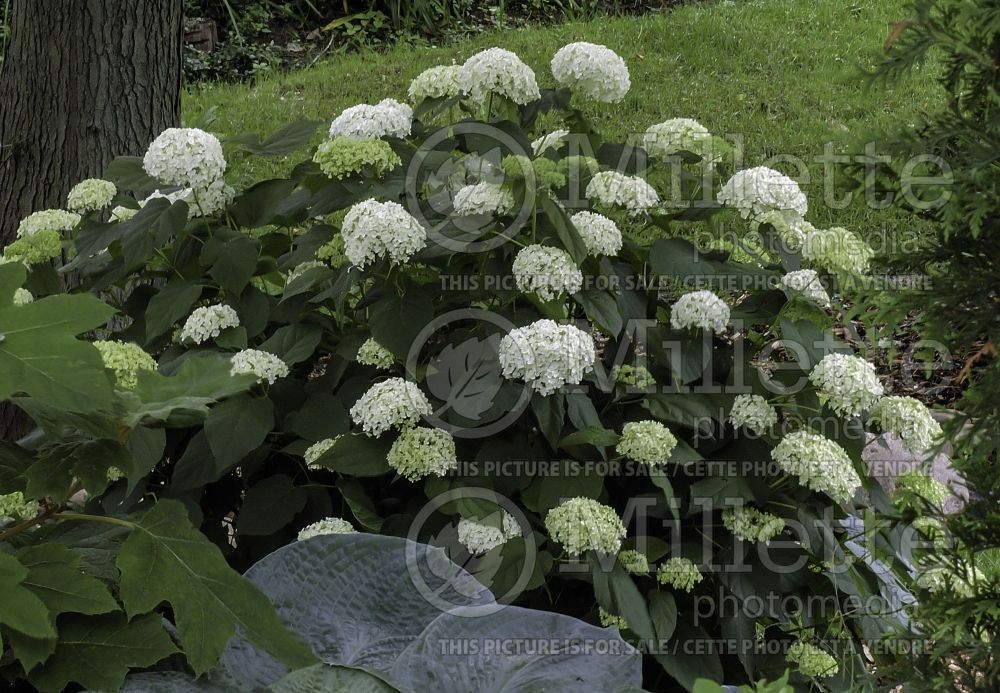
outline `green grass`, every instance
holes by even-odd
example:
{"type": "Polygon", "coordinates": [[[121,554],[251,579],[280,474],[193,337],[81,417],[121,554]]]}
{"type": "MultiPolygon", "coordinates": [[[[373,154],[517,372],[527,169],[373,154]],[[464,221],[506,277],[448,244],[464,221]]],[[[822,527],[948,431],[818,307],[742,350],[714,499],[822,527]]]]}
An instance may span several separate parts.
{"type": "MultiPolygon", "coordinates": [[[[555,85],[547,64],[556,50],[570,41],[584,40],[605,44],[622,55],[630,67],[633,87],[623,104],[587,108],[609,138],[622,138],[670,117],[694,117],[716,134],[741,137],[747,167],[776,155],[800,157],[809,164],[810,181],[803,186],[811,202],[810,220],[821,227],[837,224],[853,228],[870,238],[882,228],[894,226],[895,214],[870,210],[858,203],[842,210],[829,207],[823,202],[823,165],[815,160],[829,141],[839,148],[910,121],[918,111],[938,108],[944,101],[928,69],[893,88],[868,89],[860,77],[861,70],[872,66],[893,22],[905,17],[903,0],[739,0],[735,2],[695,4],[648,17],[608,19],[525,30],[498,31],[456,44],[433,49],[403,47],[383,52],[336,56],[309,69],[270,77],[256,84],[195,86],[184,97],[184,117],[189,124],[199,121],[210,107],[216,109],[210,129],[224,135],[252,132],[265,134],[286,123],[303,118],[329,121],[345,107],[388,97],[403,99],[410,80],[428,66],[462,60],[482,48],[498,45],[513,50],[535,70],[542,87],[555,85]]],[[[279,171],[287,162],[248,160],[234,161],[234,182],[243,185],[279,171]]]]}

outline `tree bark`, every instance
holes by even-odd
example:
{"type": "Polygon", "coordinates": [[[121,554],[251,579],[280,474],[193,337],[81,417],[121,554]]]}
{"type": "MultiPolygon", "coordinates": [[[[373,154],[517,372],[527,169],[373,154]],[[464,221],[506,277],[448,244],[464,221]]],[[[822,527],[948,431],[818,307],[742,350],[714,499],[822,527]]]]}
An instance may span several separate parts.
{"type": "Polygon", "coordinates": [[[84,178],[99,176],[114,156],[141,154],[156,135],[179,122],[182,69],[182,0],[8,0],[11,4],[9,41],[0,79],[0,242],[10,243],[21,218],[36,210],[63,206],[70,188],[84,178]]]}
{"type": "MultiPolygon", "coordinates": [[[[156,135],[179,122],[182,69],[183,0],[7,0],[11,9],[6,51],[0,76],[0,248],[13,240],[20,220],[35,210],[63,207],[69,190],[82,179],[98,176],[115,156],[141,154],[156,135]]],[[[10,440],[28,432],[19,410],[8,403],[0,406],[0,438],[10,440]]]]}

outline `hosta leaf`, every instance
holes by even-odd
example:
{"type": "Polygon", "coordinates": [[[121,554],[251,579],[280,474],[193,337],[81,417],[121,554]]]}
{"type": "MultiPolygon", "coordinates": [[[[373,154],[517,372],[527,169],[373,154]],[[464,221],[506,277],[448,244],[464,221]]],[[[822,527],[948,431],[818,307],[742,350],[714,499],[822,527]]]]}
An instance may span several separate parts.
{"type": "Polygon", "coordinates": [[[17,552],[17,558],[29,571],[22,585],[38,597],[46,606],[53,617],[66,612],[86,614],[99,614],[117,610],[118,604],[101,581],[79,570],[80,556],[61,544],[48,543],[23,548],[17,552]]]}
{"type": "Polygon", "coordinates": [[[213,407],[206,419],[204,429],[210,448],[220,470],[234,465],[264,442],[274,425],[273,405],[268,398],[252,398],[248,394],[231,398],[213,407]]]}
{"type": "Polygon", "coordinates": [[[49,611],[42,600],[23,585],[29,574],[28,568],[11,555],[0,553],[0,593],[3,597],[0,601],[0,624],[34,638],[54,638],[56,634],[49,611]]]}
{"type": "Polygon", "coordinates": [[[398,693],[399,690],[375,674],[359,668],[318,664],[294,671],[267,687],[266,693],[315,693],[321,691],[349,691],[353,693],[398,693]]]}
{"type": "MultiPolygon", "coordinates": [[[[98,351],[92,346],[75,338],[76,334],[104,325],[115,312],[110,306],[89,295],[57,295],[40,299],[28,305],[15,307],[10,305],[0,307],[0,374],[0,399],[8,399],[17,392],[25,393],[50,405],[74,411],[92,411],[110,405],[112,390],[98,351]]],[[[0,266],[0,277],[8,276],[11,272],[23,277],[24,267],[16,263],[0,266]]]]}
{"type": "Polygon", "coordinates": [[[59,692],[72,682],[94,689],[116,690],[122,685],[129,668],[150,666],[177,651],[162,625],[162,618],[156,614],[145,614],[129,620],[121,613],[101,616],[71,616],[59,620],[59,639],[55,652],[41,665],[32,670],[27,678],[41,692],[59,692]]]}
{"type": "Polygon", "coordinates": [[[176,501],[162,500],[136,520],[136,527],[120,549],[117,562],[121,575],[121,597],[129,616],[153,610],[164,600],[172,606],[181,644],[190,665],[197,675],[204,673],[217,661],[230,637],[239,629],[241,636],[265,650],[292,669],[312,665],[316,660],[309,647],[286,629],[265,596],[254,586],[229,567],[218,547],[205,538],[190,522],[184,506],[176,501]]]}

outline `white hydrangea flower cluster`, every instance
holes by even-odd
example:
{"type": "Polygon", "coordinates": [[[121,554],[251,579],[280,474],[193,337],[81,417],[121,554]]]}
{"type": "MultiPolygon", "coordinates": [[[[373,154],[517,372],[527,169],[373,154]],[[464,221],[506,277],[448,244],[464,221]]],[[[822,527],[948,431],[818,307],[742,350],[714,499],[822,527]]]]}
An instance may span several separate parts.
{"type": "Polygon", "coordinates": [[[631,215],[637,215],[659,204],[660,199],[655,189],[643,179],[637,176],[630,176],[614,171],[603,171],[595,174],[586,187],[585,194],[588,199],[606,207],[612,207],[619,206],[625,208],[631,215]]]}
{"type": "Polygon", "coordinates": [[[598,616],[602,627],[615,627],[620,630],[624,630],[628,628],[628,621],[624,617],[615,615],[609,612],[602,607],[599,607],[598,616]]]}
{"type": "Polygon", "coordinates": [[[592,100],[605,103],[616,103],[624,99],[631,86],[629,71],[625,62],[618,54],[605,46],[586,42],[575,42],[560,48],[551,60],[552,74],[560,85],[574,90],[592,100]]]}
{"type": "Polygon", "coordinates": [[[764,213],[755,218],[753,223],[758,227],[765,224],[773,227],[785,249],[791,252],[797,252],[801,250],[807,237],[817,229],[813,225],[794,212],[772,210],[764,213]]]}
{"type": "Polygon", "coordinates": [[[272,385],[279,378],[286,377],[289,373],[289,366],[277,356],[265,351],[253,349],[245,349],[231,356],[231,375],[248,374],[255,375],[260,383],[265,380],[272,385]]]}
{"type": "Polygon", "coordinates": [[[332,121],[329,131],[330,138],[342,137],[358,140],[377,139],[387,137],[404,138],[410,135],[412,127],[413,112],[411,107],[388,97],[375,105],[361,104],[347,108],[332,121]]]}
{"type": "Polygon", "coordinates": [[[874,366],[863,358],[846,354],[834,353],[826,356],[810,371],[809,379],[818,390],[821,400],[841,416],[855,416],[868,409],[883,395],[884,389],[879,380],[874,366]]]}
{"type": "Polygon", "coordinates": [[[110,205],[117,192],[117,188],[114,183],[105,180],[92,178],[83,180],[71,189],[67,199],[67,208],[73,212],[83,214],[102,209],[110,205]]]}
{"type": "Polygon", "coordinates": [[[399,436],[392,445],[386,459],[389,466],[405,478],[415,481],[430,475],[442,476],[457,468],[458,464],[455,442],[452,436],[446,431],[434,428],[412,427],[403,429],[399,436]]]}
{"type": "Polygon", "coordinates": [[[824,230],[814,229],[805,235],[801,250],[803,258],[831,272],[839,271],[860,274],[867,270],[874,252],[862,239],[852,232],[839,226],[824,230]]]}
{"type": "Polygon", "coordinates": [[[700,290],[684,294],[671,307],[670,322],[672,329],[704,329],[719,333],[725,332],[730,320],[730,308],[723,300],[709,290],[700,290]]]}
{"type": "Polygon", "coordinates": [[[589,498],[577,497],[565,501],[548,512],[544,522],[550,537],[562,545],[571,556],[579,556],[582,552],[590,550],[605,554],[617,554],[625,537],[627,532],[620,518],[614,509],[589,498]]]}
{"type": "Polygon", "coordinates": [[[147,174],[168,185],[200,190],[204,190],[223,177],[227,167],[221,143],[215,136],[197,128],[169,128],[161,133],[150,145],[143,158],[143,167],[147,174]]]}
{"type": "Polygon", "coordinates": [[[514,206],[515,202],[512,192],[503,185],[486,181],[475,184],[464,186],[455,191],[453,198],[454,213],[462,216],[483,215],[504,215],[510,213],[514,206]]]}
{"type": "Polygon", "coordinates": [[[912,397],[898,396],[889,396],[880,398],[871,409],[870,414],[871,419],[882,431],[891,433],[899,437],[905,447],[914,454],[922,454],[929,450],[942,435],[942,428],[924,404],[912,397]]]}
{"type": "Polygon", "coordinates": [[[80,215],[69,211],[53,209],[35,212],[24,218],[20,223],[16,232],[17,238],[30,237],[42,232],[53,231],[60,234],[71,231],[81,220],[80,215]]]}
{"type": "Polygon", "coordinates": [[[756,219],[768,212],[792,212],[802,217],[807,213],[808,205],[806,197],[794,180],[773,169],[761,166],[743,170],[736,173],[723,185],[718,195],[718,202],[735,208],[744,219],[756,219]]]}
{"type": "Polygon", "coordinates": [[[459,542],[473,555],[482,554],[504,544],[511,539],[521,535],[521,531],[517,522],[511,514],[504,510],[500,519],[500,527],[466,518],[461,518],[457,524],[457,533],[459,542]]]}
{"type": "Polygon", "coordinates": [[[786,655],[787,661],[796,665],[800,673],[807,677],[831,677],[837,674],[839,666],[836,660],[832,655],[817,647],[799,640],[790,646],[786,655]]]}
{"type": "Polygon", "coordinates": [[[663,585],[669,585],[677,589],[681,589],[690,593],[698,583],[702,581],[704,577],[696,565],[688,559],[680,557],[673,557],[660,564],[656,573],[657,581],[663,585]]]}
{"type": "Polygon", "coordinates": [[[369,338],[360,346],[356,355],[356,359],[358,363],[374,367],[383,370],[391,370],[394,364],[394,357],[392,353],[382,346],[373,338],[369,338]]]}
{"type": "Polygon", "coordinates": [[[30,291],[23,288],[19,288],[15,290],[13,297],[13,305],[18,306],[22,306],[27,305],[33,302],[34,298],[30,291]]]}
{"type": "Polygon", "coordinates": [[[765,512],[751,506],[742,505],[737,507],[724,509],[722,516],[724,526],[737,537],[747,542],[763,542],[767,544],[784,530],[786,524],[784,519],[773,514],[765,512]]]}
{"type": "Polygon", "coordinates": [[[134,217],[141,210],[119,205],[112,209],[110,215],[112,221],[119,222],[124,222],[134,217]]]}
{"type": "Polygon", "coordinates": [[[189,218],[211,216],[223,210],[232,203],[236,195],[235,189],[220,178],[203,188],[198,188],[185,191],[185,200],[189,205],[189,218]]]}
{"type": "Polygon", "coordinates": [[[588,211],[582,211],[573,215],[570,220],[582,238],[589,254],[595,256],[603,255],[613,257],[620,251],[623,243],[623,238],[620,230],[614,221],[602,215],[588,211]]]}
{"type": "Polygon", "coordinates": [[[393,377],[374,385],[351,407],[350,414],[355,424],[360,426],[368,436],[376,437],[393,427],[404,428],[415,424],[421,417],[431,414],[432,408],[428,400],[415,384],[398,377],[393,377]]]}
{"type": "Polygon", "coordinates": [[[682,151],[696,154],[708,159],[712,160],[712,136],[708,129],[695,120],[687,118],[675,118],[650,126],[642,137],[643,147],[649,155],[662,159],[666,159],[682,151]]]}
{"type": "Polygon", "coordinates": [[[829,307],[831,303],[830,298],[816,271],[809,269],[803,269],[790,272],[784,275],[779,281],[779,286],[794,295],[798,295],[805,299],[816,303],[824,307],[829,307]]]}
{"type": "Polygon", "coordinates": [[[308,468],[313,469],[322,469],[316,462],[332,448],[340,437],[336,436],[337,437],[324,439],[317,442],[310,446],[304,453],[304,460],[308,468]]]}
{"type": "Polygon", "coordinates": [[[589,334],[571,325],[561,325],[549,319],[542,319],[523,327],[514,329],[501,340],[498,355],[504,377],[508,379],[520,379],[542,396],[548,395],[568,384],[579,384],[586,373],[591,372],[597,355],[593,340],[589,334]]]}
{"type": "Polygon", "coordinates": [[[344,241],[344,252],[351,263],[362,268],[386,255],[394,265],[404,263],[425,246],[427,241],[427,232],[418,220],[408,213],[402,205],[394,202],[378,202],[372,198],[353,205],[344,218],[341,235],[344,241]]]}
{"type": "Polygon", "coordinates": [[[311,260],[300,263],[287,272],[285,278],[286,285],[290,284],[296,279],[312,269],[324,268],[327,267],[326,263],[316,260],[311,260]]]}
{"type": "Polygon", "coordinates": [[[846,451],[838,444],[822,436],[806,431],[798,431],[785,436],[771,452],[772,458],[786,473],[796,476],[803,486],[821,492],[825,492],[836,501],[845,503],[850,500],[861,485],[861,481],[846,451]]]}
{"type": "Polygon", "coordinates": [[[196,344],[200,344],[210,339],[216,338],[225,329],[238,327],[240,323],[238,315],[234,309],[227,305],[211,305],[195,309],[187,319],[180,333],[180,342],[189,340],[196,344]]]}
{"type": "Polygon", "coordinates": [[[519,105],[524,105],[540,98],[540,93],[534,73],[514,52],[495,47],[477,53],[466,60],[459,70],[457,78],[460,89],[475,102],[484,103],[489,93],[499,94],[519,105]]]}
{"type": "Polygon", "coordinates": [[[115,340],[98,340],[92,343],[100,353],[104,367],[114,372],[116,384],[122,389],[133,389],[138,385],[137,377],[140,370],[155,371],[157,367],[155,360],[149,354],[136,344],[115,340]]]}
{"type": "Polygon", "coordinates": [[[543,135],[532,142],[532,149],[535,156],[540,155],[550,148],[558,148],[570,133],[569,129],[558,129],[554,131],[543,135]]]}
{"type": "Polygon", "coordinates": [[[462,91],[459,81],[459,74],[462,68],[457,65],[442,65],[429,68],[421,73],[411,81],[408,91],[410,100],[416,103],[428,98],[448,98],[460,95],[462,91]]]}
{"type": "Polygon", "coordinates": [[[677,439],[667,427],[657,421],[645,420],[646,421],[630,422],[624,425],[621,438],[616,447],[618,453],[630,459],[655,467],[666,465],[677,443],[677,439]]]}
{"type": "Polygon", "coordinates": [[[315,537],[326,535],[341,534],[352,534],[357,532],[351,523],[341,518],[333,517],[329,517],[307,526],[300,530],[297,539],[301,541],[315,537]]]}
{"type": "Polygon", "coordinates": [[[562,249],[539,245],[531,245],[521,249],[517,254],[512,265],[516,285],[519,290],[525,293],[534,293],[543,301],[552,301],[564,295],[577,293],[583,287],[583,276],[581,270],[577,267],[568,253],[562,249]]]}
{"type": "Polygon", "coordinates": [[[765,398],[759,395],[752,395],[744,394],[736,397],[728,417],[729,421],[735,428],[744,427],[755,435],[761,435],[778,423],[778,414],[774,407],[769,404],[765,398]]]}
{"type": "Polygon", "coordinates": [[[619,564],[629,573],[639,575],[645,575],[649,572],[650,568],[647,556],[636,550],[626,550],[620,552],[617,559],[619,564]]]}
{"type": "Polygon", "coordinates": [[[37,513],[40,505],[37,501],[26,499],[22,492],[16,491],[9,494],[0,495],[0,520],[7,519],[19,520],[34,517],[37,513]]]}

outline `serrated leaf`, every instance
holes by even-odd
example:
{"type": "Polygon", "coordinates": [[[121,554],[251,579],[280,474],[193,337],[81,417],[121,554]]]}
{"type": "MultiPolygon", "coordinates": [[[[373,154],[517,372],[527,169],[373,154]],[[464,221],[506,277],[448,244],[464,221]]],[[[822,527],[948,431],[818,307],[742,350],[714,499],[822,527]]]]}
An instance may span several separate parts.
{"type": "Polygon", "coordinates": [[[4,643],[8,646],[13,657],[19,661],[23,670],[28,671],[49,658],[55,650],[57,643],[57,638],[32,638],[16,631],[4,629],[3,636],[4,643]]]}
{"type": "Polygon", "coordinates": [[[260,349],[274,354],[279,357],[289,366],[294,365],[311,357],[322,339],[323,331],[319,325],[297,323],[279,328],[272,336],[261,345],[260,349]]]}
{"type": "Polygon", "coordinates": [[[151,340],[167,331],[181,318],[189,314],[194,304],[201,296],[202,288],[199,283],[181,280],[172,282],[163,288],[149,300],[145,314],[146,335],[147,340],[151,340]]]}
{"type": "Polygon", "coordinates": [[[259,446],[266,438],[274,426],[274,413],[271,401],[265,398],[252,398],[248,394],[231,398],[213,407],[205,421],[204,431],[218,467],[223,469],[235,464],[259,446]]]}
{"type": "Polygon", "coordinates": [[[129,615],[150,611],[164,601],[169,602],[173,608],[180,641],[192,669],[198,676],[211,668],[238,627],[242,636],[293,669],[312,665],[317,661],[310,648],[285,628],[268,600],[259,590],[228,566],[220,550],[191,525],[184,506],[177,501],[162,500],[136,520],[136,528],[122,546],[117,561],[121,576],[121,598],[129,615]]]}
{"type": "Polygon", "coordinates": [[[25,472],[35,460],[33,455],[19,446],[5,441],[0,441],[0,495],[24,490],[26,481],[24,476],[25,472]]]}
{"type": "Polygon", "coordinates": [[[245,535],[263,535],[272,534],[289,523],[305,506],[308,496],[305,489],[294,485],[293,480],[287,475],[280,474],[267,478],[256,484],[247,491],[237,519],[237,531],[245,535]]]}
{"type": "Polygon", "coordinates": [[[588,444],[603,448],[615,445],[619,442],[620,436],[613,431],[604,428],[600,426],[591,426],[575,432],[564,437],[559,443],[558,447],[563,448],[570,446],[588,444]]]}
{"type": "Polygon", "coordinates": [[[254,274],[260,254],[260,246],[258,241],[239,233],[235,233],[227,239],[217,236],[204,244],[201,255],[201,262],[209,268],[208,273],[223,288],[235,294],[242,292],[254,274]]]}
{"type": "Polygon", "coordinates": [[[378,476],[391,471],[385,459],[391,446],[388,441],[377,438],[371,438],[366,435],[347,434],[339,437],[331,448],[317,459],[316,464],[321,467],[348,475],[361,477],[378,476]]]}
{"type": "Polygon", "coordinates": [[[177,651],[162,625],[162,618],[157,614],[144,614],[129,621],[122,613],[100,616],[73,616],[60,620],[60,636],[55,652],[41,665],[31,671],[28,677],[31,683],[44,693],[61,691],[73,682],[92,689],[117,690],[122,685],[129,668],[150,666],[177,651]]]}
{"type": "Polygon", "coordinates": [[[29,574],[28,568],[11,555],[0,553],[0,593],[3,597],[0,601],[0,624],[34,638],[55,638],[56,634],[49,612],[44,603],[22,584],[29,574]]]}
{"type": "Polygon", "coordinates": [[[101,581],[79,570],[80,556],[61,544],[46,543],[23,548],[17,552],[17,558],[28,570],[28,574],[22,584],[42,601],[54,617],[67,612],[86,614],[102,614],[118,609],[118,604],[101,581]]]}

